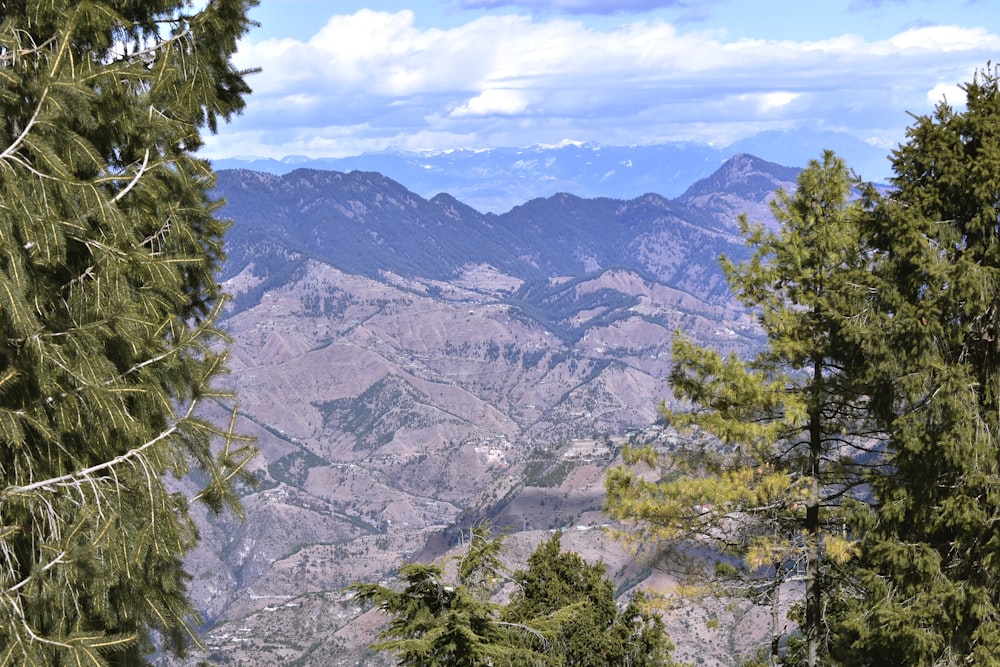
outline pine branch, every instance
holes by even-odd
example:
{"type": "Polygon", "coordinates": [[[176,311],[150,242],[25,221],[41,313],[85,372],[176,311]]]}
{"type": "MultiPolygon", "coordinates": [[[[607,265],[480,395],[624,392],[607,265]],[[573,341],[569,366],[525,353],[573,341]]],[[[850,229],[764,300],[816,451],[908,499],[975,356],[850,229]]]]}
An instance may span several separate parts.
{"type": "Polygon", "coordinates": [[[119,192],[111,199],[111,203],[117,203],[127,195],[140,180],[145,173],[148,164],[150,152],[149,148],[146,147],[143,160],[139,166],[132,180],[119,192]]]}
{"type": "MultiPolygon", "coordinates": [[[[39,115],[49,92],[49,88],[45,88],[42,93],[32,115],[23,129],[11,144],[2,152],[0,152],[0,160],[4,160],[13,157],[15,153],[19,150],[22,143],[24,142],[36,123],[39,115]]],[[[33,171],[37,175],[42,175],[33,171]]]]}
{"type": "Polygon", "coordinates": [[[36,491],[54,491],[54,487],[78,487],[82,481],[91,481],[94,474],[113,468],[121,464],[142,456],[144,452],[178,432],[185,420],[190,418],[199,401],[195,399],[190,402],[184,415],[178,421],[138,447],[133,448],[121,455],[82,470],[20,486],[8,486],[0,491],[0,502],[7,496],[16,495],[23,495],[36,491]]]}

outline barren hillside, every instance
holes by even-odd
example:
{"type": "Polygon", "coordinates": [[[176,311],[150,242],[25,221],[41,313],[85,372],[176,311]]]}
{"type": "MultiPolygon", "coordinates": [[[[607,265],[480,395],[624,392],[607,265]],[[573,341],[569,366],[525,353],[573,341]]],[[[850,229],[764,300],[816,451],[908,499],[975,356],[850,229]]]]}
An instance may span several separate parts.
{"type": "MultiPolygon", "coordinates": [[[[260,488],[245,495],[246,520],[203,517],[203,542],[189,562],[194,595],[205,612],[209,658],[219,664],[357,664],[365,660],[363,647],[374,638],[374,620],[346,598],[342,587],[356,580],[388,580],[403,560],[430,560],[456,545],[464,528],[486,518],[512,531],[512,566],[547,530],[564,526],[572,536],[563,543],[589,558],[604,560],[623,591],[651,572],[600,529],[603,473],[626,438],[655,423],[657,403],[669,397],[666,382],[672,334],[678,328],[707,346],[740,353],[759,343],[752,317],[729,302],[716,257],[744,252],[730,213],[741,208],[763,214],[765,184],[789,187],[793,172],[744,156],[677,202],[650,195],[628,202],[559,196],[527,203],[504,216],[481,215],[444,196],[428,202],[378,175],[297,173],[281,178],[245,172],[225,173],[219,184],[234,220],[225,285],[236,298],[224,324],[233,339],[230,383],[238,395],[239,427],[258,439],[260,488]]],[[[670,623],[681,658],[720,641],[689,613],[670,623]]],[[[710,655],[725,665],[726,647],[710,655]]],[[[670,435],[655,432],[666,447],[670,435]]]]}

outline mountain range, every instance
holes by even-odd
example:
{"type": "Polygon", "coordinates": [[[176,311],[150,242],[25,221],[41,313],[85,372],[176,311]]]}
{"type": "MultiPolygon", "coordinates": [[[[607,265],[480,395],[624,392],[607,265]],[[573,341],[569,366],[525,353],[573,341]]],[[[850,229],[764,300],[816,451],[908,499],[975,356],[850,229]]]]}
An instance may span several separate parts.
{"type": "MultiPolygon", "coordinates": [[[[232,337],[229,383],[238,396],[239,429],[258,438],[257,489],[244,489],[245,520],[200,515],[202,543],[188,561],[194,596],[205,617],[206,650],[192,657],[218,664],[385,664],[365,648],[377,635],[378,617],[359,607],[343,589],[353,581],[389,581],[401,562],[434,560],[460,544],[468,527],[486,520],[510,531],[508,560],[515,569],[551,529],[565,529],[564,545],[593,560],[603,560],[622,594],[637,585],[667,586],[662,577],[602,530],[603,477],[626,441],[639,439],[669,449],[680,437],[657,424],[657,405],[671,396],[665,381],[674,330],[723,351],[745,354],[762,343],[755,318],[732,300],[716,260],[721,253],[738,260],[748,253],[735,221],[739,213],[769,224],[768,202],[776,188],[792,189],[798,170],[740,153],[672,198],[650,192],[628,199],[555,194],[526,201],[501,214],[481,212],[446,193],[426,198],[378,172],[299,169],[283,174],[236,169],[219,171],[216,194],[227,201],[220,214],[232,219],[222,280],[234,297],[222,324],[232,337]]],[[[680,658],[725,666],[754,642],[753,617],[717,609],[733,622],[710,625],[699,610],[667,619],[680,658]]],[[[219,405],[209,417],[226,418],[226,406],[219,405]]]]}
{"type": "Polygon", "coordinates": [[[527,201],[564,192],[585,198],[602,197],[630,200],[652,191],[670,199],[681,195],[691,184],[714,173],[722,163],[738,154],[751,154],[769,161],[803,167],[809,160],[820,158],[824,148],[834,149],[862,178],[879,183],[889,175],[888,150],[842,133],[800,129],[791,131],[767,131],[721,148],[693,142],[675,142],[633,146],[606,146],[590,143],[566,141],[553,145],[479,150],[415,151],[395,149],[341,158],[313,159],[291,155],[280,160],[256,158],[214,160],[215,169],[248,169],[281,175],[303,168],[329,170],[378,172],[403,184],[426,199],[444,191],[479,211],[501,213],[527,201]]]}

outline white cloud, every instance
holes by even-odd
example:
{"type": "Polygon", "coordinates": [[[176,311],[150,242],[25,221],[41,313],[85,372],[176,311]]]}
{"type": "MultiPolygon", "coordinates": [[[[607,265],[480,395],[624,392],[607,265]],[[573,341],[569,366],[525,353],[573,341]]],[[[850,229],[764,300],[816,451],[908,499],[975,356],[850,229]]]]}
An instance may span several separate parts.
{"type": "Polygon", "coordinates": [[[271,40],[241,44],[237,66],[264,68],[249,81],[254,89],[245,114],[206,145],[212,155],[246,154],[252,149],[278,158],[283,154],[341,155],[393,145],[441,149],[503,144],[555,143],[569,136],[607,143],[640,143],[677,138],[694,138],[722,143],[757,130],[802,123],[851,126],[860,139],[909,122],[906,111],[924,113],[945,94],[956,101],[948,82],[959,83],[1000,49],[1000,38],[982,29],[945,26],[908,30],[878,42],[847,35],[816,41],[730,40],[720,31],[679,31],[674,25],[656,20],[628,23],[609,29],[590,28],[580,21],[556,18],[546,20],[516,15],[487,15],[449,29],[417,27],[413,11],[385,12],[366,10],[334,16],[307,41],[271,40]]]}
{"type": "Polygon", "coordinates": [[[773,92],[760,94],[748,94],[739,96],[741,101],[754,105],[761,113],[766,114],[786,107],[802,95],[797,93],[777,91],[773,92]]]}
{"type": "Polygon", "coordinates": [[[965,106],[966,100],[966,93],[959,85],[953,84],[938,84],[928,91],[926,97],[928,104],[935,105],[945,101],[952,107],[961,107],[965,106]]]}
{"type": "Polygon", "coordinates": [[[946,52],[951,51],[966,51],[980,49],[997,49],[1000,45],[1000,39],[981,28],[966,28],[955,26],[934,26],[909,30],[894,36],[888,42],[894,50],[903,51],[913,50],[946,52]]]}
{"type": "Polygon", "coordinates": [[[518,6],[527,8],[557,10],[566,11],[572,13],[584,13],[607,14],[628,11],[643,11],[663,7],[669,7],[682,4],[681,0],[460,0],[460,5],[465,8],[495,8],[505,6],[518,6]]]}
{"type": "Polygon", "coordinates": [[[515,115],[524,112],[528,107],[528,101],[521,92],[513,90],[489,89],[455,109],[449,114],[454,117],[469,116],[504,115],[515,115]]]}
{"type": "Polygon", "coordinates": [[[883,149],[892,149],[896,144],[896,142],[888,138],[879,136],[871,136],[864,139],[865,142],[872,146],[883,149]]]}

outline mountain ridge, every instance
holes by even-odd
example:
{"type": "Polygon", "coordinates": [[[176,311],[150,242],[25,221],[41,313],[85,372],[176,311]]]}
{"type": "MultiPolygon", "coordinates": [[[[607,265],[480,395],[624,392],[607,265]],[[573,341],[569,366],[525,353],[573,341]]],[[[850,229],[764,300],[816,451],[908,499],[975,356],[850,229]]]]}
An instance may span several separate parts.
{"type": "Polygon", "coordinates": [[[745,252],[734,222],[721,198],[728,197],[751,209],[749,215],[767,218],[766,193],[791,185],[797,171],[744,154],[730,159],[709,178],[690,186],[683,196],[672,200],[651,192],[626,201],[602,196],[588,199],[565,193],[529,200],[502,214],[482,213],[443,192],[427,201],[398,182],[376,172],[344,172],[297,169],[282,176],[236,169],[217,172],[216,194],[228,200],[220,213],[237,221],[229,233],[230,260],[222,275],[226,279],[246,268],[247,249],[280,242],[287,250],[372,278],[387,272],[403,276],[445,280],[457,277],[468,266],[487,264],[522,280],[588,273],[607,266],[624,266],[670,282],[686,262],[713,263],[721,251],[736,257],[745,252]],[[712,201],[698,201],[699,186],[721,194],[712,201]],[[668,258],[656,248],[673,250],[668,258]]]}
{"type": "Polygon", "coordinates": [[[780,164],[803,165],[822,154],[825,148],[833,149],[866,180],[881,181],[889,175],[888,149],[879,148],[840,132],[801,130],[764,132],[722,148],[693,142],[668,142],[628,146],[611,146],[585,142],[568,142],[524,147],[503,147],[479,150],[421,151],[394,149],[340,158],[298,158],[281,160],[258,158],[221,158],[213,160],[216,170],[244,168],[281,174],[303,167],[325,170],[381,172],[428,199],[441,192],[450,192],[455,198],[483,212],[502,213],[523,202],[564,191],[585,198],[602,196],[630,200],[646,192],[656,192],[667,198],[679,197],[690,184],[713,173],[721,164],[737,154],[746,153],[780,164]]]}
{"type": "MultiPolygon", "coordinates": [[[[528,200],[504,214],[482,213],[443,193],[428,200],[380,173],[297,171],[283,176],[253,172],[220,172],[216,194],[228,198],[219,214],[232,218],[223,288],[235,296],[221,323],[232,338],[229,384],[239,398],[238,431],[257,437],[261,455],[252,465],[261,488],[245,491],[246,521],[201,515],[202,543],[188,561],[195,598],[206,619],[206,652],[192,657],[220,664],[383,664],[365,650],[377,632],[377,623],[341,591],[351,581],[389,581],[399,563],[433,559],[454,549],[469,526],[486,520],[510,531],[515,553],[524,554],[553,529],[566,528],[567,547],[604,560],[619,589],[665,585],[601,531],[602,476],[631,438],[669,448],[681,437],[655,424],[660,400],[671,401],[667,380],[673,331],[725,353],[746,354],[761,344],[755,318],[732,300],[716,257],[747,252],[729,209],[767,222],[767,196],[758,196],[761,182],[788,189],[793,171],[751,156],[712,172],[716,179],[684,201],[649,193],[627,200],[558,194],[528,200]]],[[[686,618],[671,618],[669,627],[681,659],[726,665],[726,641],[689,630],[686,618]]]]}

